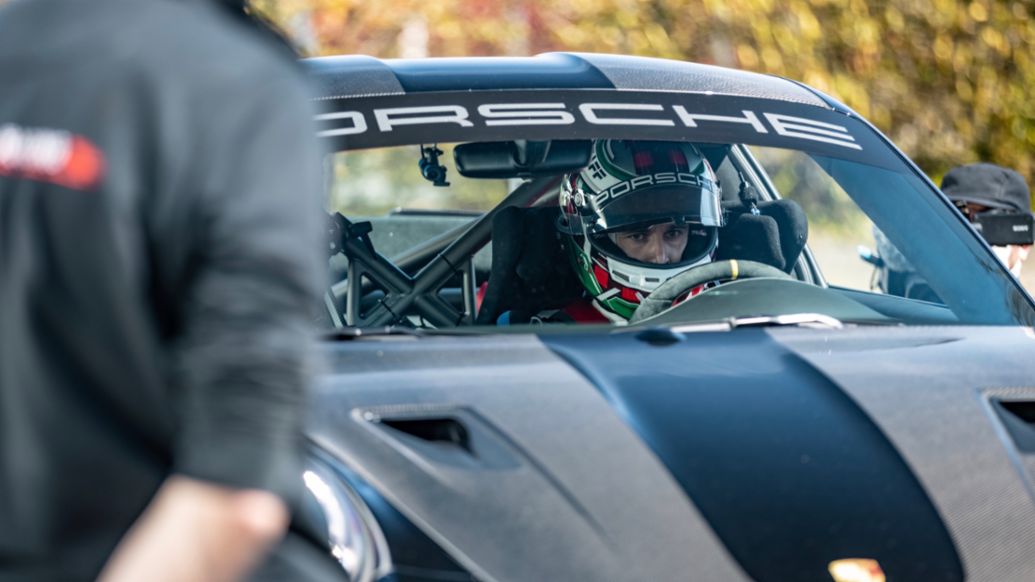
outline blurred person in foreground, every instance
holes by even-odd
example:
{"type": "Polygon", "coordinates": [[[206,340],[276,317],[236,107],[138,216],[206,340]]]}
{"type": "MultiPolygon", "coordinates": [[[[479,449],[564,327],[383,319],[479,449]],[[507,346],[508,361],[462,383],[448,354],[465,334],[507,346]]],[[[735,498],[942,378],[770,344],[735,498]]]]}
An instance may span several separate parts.
{"type": "Polygon", "coordinates": [[[291,507],[301,494],[301,413],[308,372],[310,309],[320,295],[322,274],[319,160],[304,83],[288,49],[247,13],[242,0],[15,0],[0,8],[0,295],[0,580],[234,580],[253,572],[276,579],[305,579],[292,569],[291,535],[283,539],[291,507]]]}
{"type": "Polygon", "coordinates": [[[947,172],[941,183],[941,189],[982,235],[1000,260],[1015,277],[1020,278],[1021,272],[1035,238],[1034,218],[1032,214],[1030,191],[1025,179],[1016,171],[989,163],[977,163],[956,167],[947,172]]]}

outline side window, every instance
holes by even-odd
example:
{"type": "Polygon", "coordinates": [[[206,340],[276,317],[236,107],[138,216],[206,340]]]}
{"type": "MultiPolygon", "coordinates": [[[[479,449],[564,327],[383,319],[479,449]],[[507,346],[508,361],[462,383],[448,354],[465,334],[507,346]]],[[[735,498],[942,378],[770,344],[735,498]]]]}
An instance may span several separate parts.
{"type": "Polygon", "coordinates": [[[823,276],[829,285],[865,291],[876,291],[875,267],[860,257],[860,247],[875,254],[877,246],[872,222],[858,207],[845,191],[808,156],[798,151],[751,146],[750,151],[761,165],[782,198],[794,200],[805,210],[809,225],[808,246],[823,276]]]}

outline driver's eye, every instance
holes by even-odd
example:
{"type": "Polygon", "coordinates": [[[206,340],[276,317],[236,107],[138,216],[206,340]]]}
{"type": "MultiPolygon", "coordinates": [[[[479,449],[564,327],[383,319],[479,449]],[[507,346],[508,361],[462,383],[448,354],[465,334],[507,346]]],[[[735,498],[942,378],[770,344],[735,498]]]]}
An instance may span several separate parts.
{"type": "Polygon", "coordinates": [[[681,239],[687,235],[688,230],[684,228],[674,228],[667,231],[666,236],[668,239],[675,240],[681,239]]]}
{"type": "Polygon", "coordinates": [[[646,232],[631,232],[623,235],[622,238],[636,242],[645,242],[648,236],[646,232]]]}

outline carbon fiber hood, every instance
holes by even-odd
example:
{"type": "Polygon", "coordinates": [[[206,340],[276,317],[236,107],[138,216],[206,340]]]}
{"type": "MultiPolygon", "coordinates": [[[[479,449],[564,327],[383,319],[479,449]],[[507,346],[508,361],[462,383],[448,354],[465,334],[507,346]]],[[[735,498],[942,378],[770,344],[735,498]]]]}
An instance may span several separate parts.
{"type": "Polygon", "coordinates": [[[682,578],[692,575],[707,580],[828,580],[827,563],[839,558],[877,558],[890,579],[1020,580],[1032,571],[1035,521],[1024,458],[989,408],[988,397],[1017,396],[1035,372],[1035,339],[1019,329],[904,328],[825,331],[788,329],[696,334],[664,347],[637,340],[635,333],[406,339],[354,342],[330,347],[332,373],[319,389],[310,426],[312,440],[356,471],[406,517],[480,580],[682,578]],[[463,439],[431,439],[423,428],[430,422],[462,427],[463,439]]]}

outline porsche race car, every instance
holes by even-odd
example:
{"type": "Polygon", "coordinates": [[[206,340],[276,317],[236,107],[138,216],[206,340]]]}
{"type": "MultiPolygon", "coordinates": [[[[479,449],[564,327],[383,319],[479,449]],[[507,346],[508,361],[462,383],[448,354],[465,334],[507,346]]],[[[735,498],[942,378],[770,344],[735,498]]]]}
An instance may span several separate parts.
{"type": "Polygon", "coordinates": [[[866,120],[830,96],[791,80],[706,65],[635,57],[562,53],[523,58],[384,60],[353,55],[305,61],[319,92],[318,136],[332,153],[327,160],[331,285],[324,300],[327,372],[319,382],[307,428],[311,457],[304,479],[311,498],[305,522],[316,542],[351,580],[699,580],[708,581],[1031,580],[1035,573],[1035,304],[968,223],[913,163],[866,120]],[[876,289],[855,246],[873,244],[875,233],[895,246],[933,290],[929,302],[897,296],[876,289]]]}

